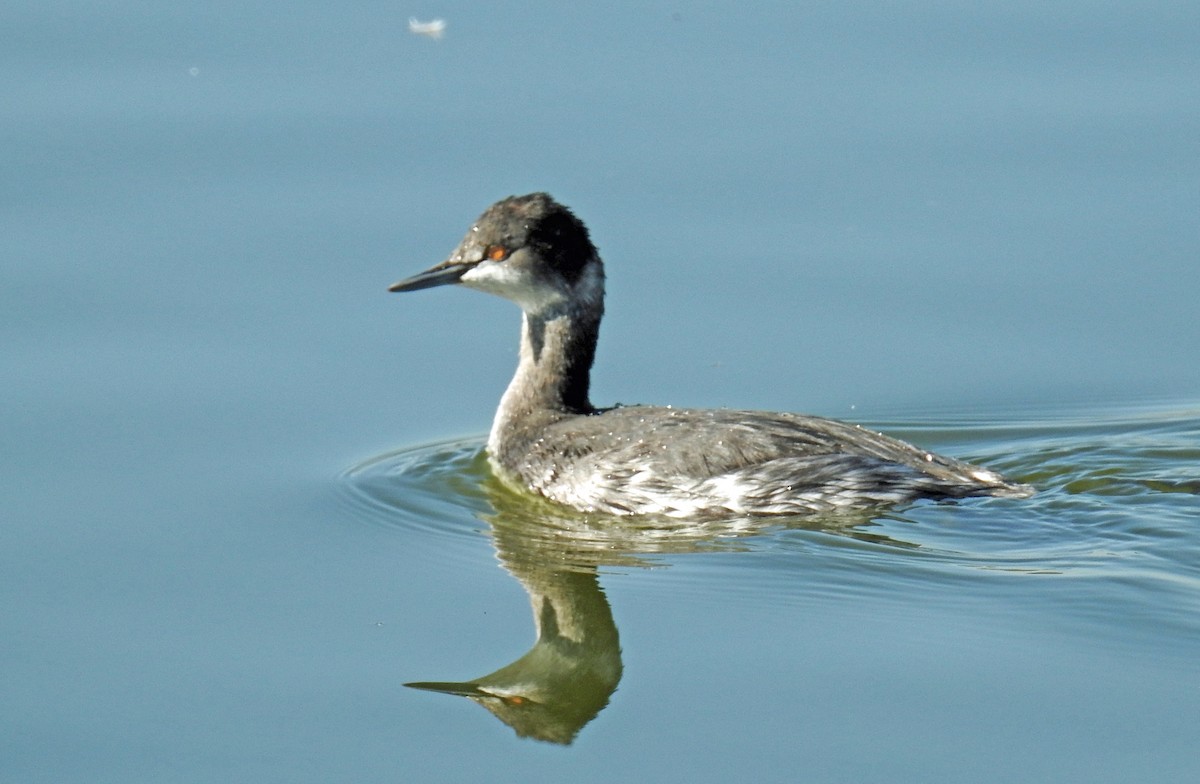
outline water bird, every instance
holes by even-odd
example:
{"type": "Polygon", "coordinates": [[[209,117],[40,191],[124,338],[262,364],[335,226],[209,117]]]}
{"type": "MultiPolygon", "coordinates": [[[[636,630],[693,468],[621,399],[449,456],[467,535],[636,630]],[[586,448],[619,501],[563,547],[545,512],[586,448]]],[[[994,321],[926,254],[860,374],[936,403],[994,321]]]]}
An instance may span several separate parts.
{"type": "Polygon", "coordinates": [[[495,415],[486,446],[490,466],[503,481],[580,511],[590,513],[695,517],[822,513],[842,509],[981,496],[1028,497],[1034,490],[988,469],[931,452],[863,427],[825,418],[790,413],[636,405],[596,408],[589,400],[590,377],[604,308],[605,276],[603,263],[584,223],[570,210],[543,192],[501,199],[483,212],[445,262],[389,286],[391,292],[409,292],[453,283],[497,295],[517,303],[523,312],[518,366],[495,415]]]}

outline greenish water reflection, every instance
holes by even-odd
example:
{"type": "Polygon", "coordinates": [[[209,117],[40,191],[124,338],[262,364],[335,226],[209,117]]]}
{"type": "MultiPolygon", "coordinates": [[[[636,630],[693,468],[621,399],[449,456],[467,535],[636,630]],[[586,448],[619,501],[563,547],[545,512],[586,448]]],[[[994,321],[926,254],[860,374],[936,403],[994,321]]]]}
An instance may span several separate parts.
{"type": "MultiPolygon", "coordinates": [[[[910,548],[914,545],[859,528],[870,524],[872,513],[862,510],[836,515],[780,519],[746,518],[693,522],[667,518],[623,518],[577,513],[508,488],[490,473],[477,445],[464,442],[423,450],[425,461],[397,460],[410,479],[420,475],[427,491],[453,490],[486,524],[502,566],[520,582],[530,599],[536,632],[536,643],[520,658],[488,674],[462,681],[421,681],[404,684],[413,688],[465,697],[482,706],[521,736],[559,744],[571,744],[582,728],[607,706],[623,673],[619,632],[598,577],[603,567],[653,567],[656,555],[742,549],[744,538],[786,528],[831,532],[870,542],[910,548]],[[483,503],[490,511],[478,511],[483,503]]],[[[387,467],[406,453],[395,453],[358,468],[357,484],[383,492],[387,485],[368,481],[372,468],[387,467]]],[[[391,497],[400,513],[411,512],[414,494],[402,492],[391,497]]]]}
{"type": "MultiPolygon", "coordinates": [[[[829,612],[871,624],[892,618],[898,636],[872,656],[872,667],[892,667],[894,651],[915,644],[933,661],[947,653],[937,633],[980,652],[972,667],[987,667],[995,640],[1014,634],[1021,644],[1068,652],[1083,639],[1085,651],[1114,650],[1140,663],[1167,662],[1192,650],[1200,635],[1195,616],[1196,554],[1195,444],[1200,427],[1191,404],[1041,418],[1007,425],[892,423],[887,428],[906,438],[952,450],[1036,485],[1041,491],[1031,499],[985,499],[811,518],[746,518],[712,521],[611,517],[574,512],[509,489],[491,475],[478,438],[400,450],[375,457],[348,471],[343,484],[359,511],[390,528],[410,532],[477,573],[495,568],[494,561],[479,558],[480,535],[490,538],[501,566],[521,584],[532,605],[537,639],[526,654],[486,675],[464,680],[422,680],[409,686],[467,697],[483,706],[520,736],[569,745],[607,705],[624,676],[621,638],[601,577],[612,591],[635,582],[668,603],[681,591],[698,598],[694,612],[732,623],[729,604],[775,618],[823,618],[802,634],[828,634],[829,612]],[[907,636],[931,625],[938,631],[928,644],[907,636]]],[[[688,651],[656,649],[658,634],[643,628],[625,646],[644,646],[651,659],[688,658],[688,651]]],[[[628,699],[646,710],[646,679],[628,699]]],[[[649,609],[628,607],[624,617],[643,617],[649,609]]],[[[779,627],[780,640],[794,638],[798,631],[779,627]]],[[[711,655],[718,656],[723,641],[710,638],[711,655]]],[[[834,708],[833,703],[808,705],[816,713],[834,708]]],[[[626,710],[621,722],[640,720],[626,710]]]]}
{"type": "Polygon", "coordinates": [[[554,559],[539,565],[532,542],[520,535],[519,527],[494,521],[496,547],[505,566],[521,583],[531,599],[538,640],[521,658],[486,675],[463,682],[413,682],[406,686],[464,696],[479,704],[514,729],[519,736],[563,744],[571,743],[581,728],[594,718],[607,704],[623,673],[618,629],[594,568],[566,566],[554,559]]]}

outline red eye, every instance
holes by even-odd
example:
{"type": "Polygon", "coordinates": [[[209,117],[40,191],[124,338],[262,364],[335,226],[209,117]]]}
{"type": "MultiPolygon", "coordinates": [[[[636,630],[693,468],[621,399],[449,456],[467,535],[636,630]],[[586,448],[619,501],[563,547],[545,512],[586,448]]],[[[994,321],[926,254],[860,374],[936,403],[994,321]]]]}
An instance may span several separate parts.
{"type": "Polygon", "coordinates": [[[494,261],[502,261],[510,254],[506,247],[499,245],[492,245],[487,248],[486,253],[487,258],[494,261]]]}

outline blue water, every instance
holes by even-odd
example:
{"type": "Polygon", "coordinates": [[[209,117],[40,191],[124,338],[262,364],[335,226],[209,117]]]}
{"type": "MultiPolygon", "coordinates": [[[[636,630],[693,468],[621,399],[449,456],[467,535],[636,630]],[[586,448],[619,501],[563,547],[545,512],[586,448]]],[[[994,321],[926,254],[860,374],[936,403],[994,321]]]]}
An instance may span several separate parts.
{"type": "Polygon", "coordinates": [[[458,615],[444,626],[469,627],[468,638],[447,644],[452,663],[435,654],[417,676],[458,692],[477,684],[492,694],[516,693],[554,708],[546,718],[521,702],[495,711],[517,734],[550,743],[595,743],[619,754],[650,736],[676,755],[664,769],[636,757],[646,775],[671,777],[748,775],[772,778],[803,759],[815,780],[912,779],[1130,780],[1145,775],[1183,781],[1195,771],[1190,739],[1200,711],[1193,674],[1200,631],[1200,542],[1195,525],[1200,506],[1196,466],[1200,408],[1163,405],[1009,420],[1003,427],[966,417],[937,427],[895,419],[889,429],[1036,481],[1041,492],[1029,500],[980,499],[853,516],[732,520],[700,524],[581,515],[531,503],[503,488],[489,474],[477,438],[382,453],[353,467],[342,477],[349,515],[403,535],[437,542],[438,558],[451,576],[474,573],[487,541],[505,569],[527,592],[540,621],[538,647],[550,648],[556,627],[572,642],[556,657],[520,661],[501,630],[485,630],[458,615]],[[483,648],[468,662],[457,661],[463,646],[483,648]]]}
{"type": "Polygon", "coordinates": [[[1197,776],[1200,520],[1200,277],[1200,10],[1193,3],[825,4],[621,4],[582,10],[545,3],[403,7],[379,3],[201,6],[79,2],[9,3],[0,13],[0,456],[0,782],[634,780],[1193,782],[1197,776]],[[547,189],[586,220],[609,268],[609,301],[595,374],[593,400],[804,411],[858,421],[1037,484],[1035,498],[917,506],[848,519],[677,531],[536,513],[494,486],[477,451],[515,360],[517,317],[512,305],[464,290],[388,296],[387,284],[439,261],[483,208],[500,196],[547,189]],[[469,681],[520,659],[536,640],[531,598],[542,597],[591,642],[577,649],[587,721],[537,741],[461,698],[403,687],[406,682],[469,681]],[[440,42],[408,33],[408,17],[447,19],[440,42]]]}

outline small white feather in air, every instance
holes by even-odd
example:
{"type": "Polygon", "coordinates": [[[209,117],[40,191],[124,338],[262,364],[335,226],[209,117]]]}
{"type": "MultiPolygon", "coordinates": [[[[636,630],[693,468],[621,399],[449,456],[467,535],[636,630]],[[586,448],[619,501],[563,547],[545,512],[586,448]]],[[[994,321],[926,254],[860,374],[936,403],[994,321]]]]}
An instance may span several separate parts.
{"type": "Polygon", "coordinates": [[[442,19],[434,19],[428,22],[420,22],[414,17],[410,17],[408,21],[408,25],[410,32],[415,34],[424,35],[436,40],[441,38],[446,28],[446,22],[442,19]]]}

